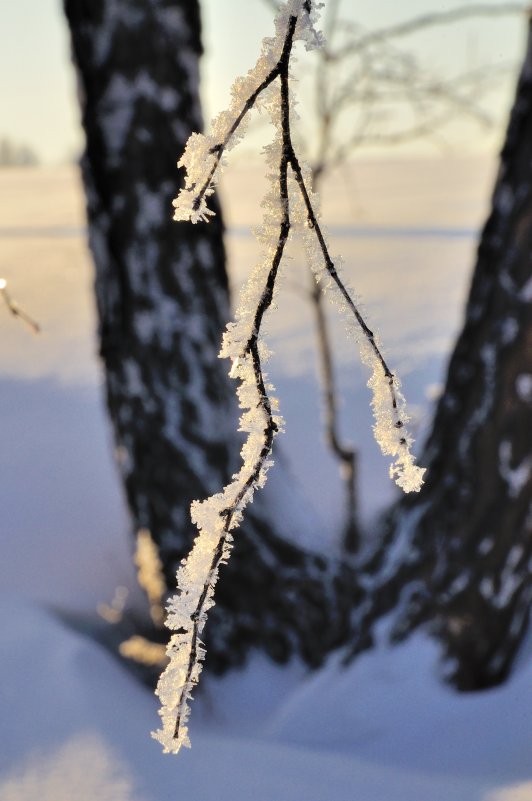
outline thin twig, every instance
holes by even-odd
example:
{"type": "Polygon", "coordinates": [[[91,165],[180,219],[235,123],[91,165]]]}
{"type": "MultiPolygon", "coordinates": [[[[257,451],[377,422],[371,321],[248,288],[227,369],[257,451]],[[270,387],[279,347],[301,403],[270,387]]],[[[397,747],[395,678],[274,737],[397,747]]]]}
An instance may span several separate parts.
{"type": "Polygon", "coordinates": [[[12,315],[22,320],[30,329],[34,334],[38,334],[40,331],[40,325],[26,312],[20,306],[17,302],[12,299],[7,289],[7,283],[3,277],[0,281],[0,294],[7,308],[12,315]]]}
{"type": "Polygon", "coordinates": [[[332,452],[340,462],[340,472],[344,483],[346,496],[346,516],[343,537],[343,549],[353,554],[358,548],[357,496],[356,491],[356,452],[354,448],[343,443],[340,438],[337,405],[337,396],[334,376],[333,353],[324,306],[322,289],[312,275],[313,285],[311,296],[311,300],[315,313],[319,357],[323,390],[323,402],[325,414],[325,430],[326,440],[332,452]]]}
{"type": "MultiPolygon", "coordinates": [[[[247,100],[238,116],[229,130],[224,140],[211,148],[211,153],[215,155],[215,159],[211,170],[207,178],[194,199],[193,207],[195,210],[199,209],[202,200],[206,192],[210,186],[221,161],[224,151],[247,113],[252,109],[256,100],[259,96],[279,75],[279,64],[277,64],[266,77],[247,100]]],[[[196,187],[191,187],[189,191],[194,191],[196,187]]]]}
{"type": "Polygon", "coordinates": [[[507,16],[530,13],[530,6],[518,3],[503,3],[495,5],[485,4],[466,5],[453,9],[418,16],[401,23],[365,33],[360,34],[355,40],[329,55],[332,60],[339,60],[349,53],[358,52],[369,47],[374,44],[414,34],[424,29],[452,23],[471,18],[507,16]]]}

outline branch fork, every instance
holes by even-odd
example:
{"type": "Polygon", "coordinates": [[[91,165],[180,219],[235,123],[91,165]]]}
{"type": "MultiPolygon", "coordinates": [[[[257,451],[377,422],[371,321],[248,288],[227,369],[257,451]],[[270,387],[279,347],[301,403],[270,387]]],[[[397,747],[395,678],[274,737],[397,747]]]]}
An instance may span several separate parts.
{"type": "Polygon", "coordinates": [[[327,279],[362,335],[362,358],[374,368],[370,384],[374,390],[375,430],[383,451],[397,457],[392,469],[406,490],[419,489],[424,471],[414,465],[409,449],[411,438],[401,432],[407,419],[398,381],[388,367],[375,336],[366,324],[342,280],[335,261],[331,258],[305,172],[297,157],[291,136],[289,76],[290,59],[295,41],[302,40],[309,49],[321,45],[322,39],[314,27],[319,5],[308,0],[289,0],[279,11],[276,21],[277,38],[265,40],[256,68],[234,84],[232,107],[214,121],[211,136],[192,134],[179,164],[187,169],[185,186],[174,203],[176,220],[206,221],[213,213],[205,203],[214,190],[215,182],[225,154],[241,136],[247,114],[267,90],[268,106],[278,133],[268,152],[276,168],[273,191],[266,197],[264,226],[258,237],[266,244],[265,260],[257,266],[244,289],[235,322],[228,324],[219,356],[231,358],[231,376],[240,380],[237,392],[243,412],[239,429],[249,433],[242,450],[243,466],[221,493],[191,505],[192,520],[200,530],[189,555],[182,563],[177,573],[178,594],[169,601],[166,625],[174,632],[168,647],[169,664],[160,678],[157,691],[161,701],[162,728],[153,734],[167,752],[178,752],[181,747],[190,745],[188,734],[189,701],[200,674],[205,651],[200,638],[210,608],[220,565],[228,559],[232,544],[232,531],[240,522],[245,506],[251,501],[255,490],[265,484],[274,438],[282,430],[283,420],[274,411],[277,406],[262,368],[266,355],[261,339],[262,321],[272,304],[284,251],[294,224],[303,229],[303,236],[317,280],[327,279]],[[280,95],[273,95],[273,83],[279,78],[280,95]]]}

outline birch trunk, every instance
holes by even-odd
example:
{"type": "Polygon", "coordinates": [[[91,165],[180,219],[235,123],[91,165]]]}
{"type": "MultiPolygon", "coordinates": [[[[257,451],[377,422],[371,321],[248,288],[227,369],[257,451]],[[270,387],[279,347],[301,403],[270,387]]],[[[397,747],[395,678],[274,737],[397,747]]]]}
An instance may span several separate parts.
{"type": "Polygon", "coordinates": [[[451,358],[445,387],[421,463],[429,466],[424,487],[417,498],[404,497],[390,517],[383,545],[368,567],[375,583],[373,617],[394,609],[393,638],[403,638],[423,624],[443,643],[448,677],[461,690],[481,689],[502,682],[509,673],[528,626],[531,595],[530,568],[532,548],[532,38],[529,30],[528,47],[515,98],[492,199],[491,211],[481,236],[464,325],[451,358]]]}

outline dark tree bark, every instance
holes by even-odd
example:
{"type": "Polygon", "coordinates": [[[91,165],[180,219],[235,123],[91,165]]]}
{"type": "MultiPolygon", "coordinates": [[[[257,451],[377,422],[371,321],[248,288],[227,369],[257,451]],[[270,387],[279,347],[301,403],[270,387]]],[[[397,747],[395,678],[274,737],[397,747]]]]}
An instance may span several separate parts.
{"type": "Polygon", "coordinates": [[[365,623],[394,608],[393,638],[403,638],[420,625],[426,625],[443,643],[448,678],[461,690],[479,689],[497,684],[506,678],[528,625],[531,595],[530,569],[532,549],[532,37],[529,30],[528,48],[519,82],[493,194],[491,213],[482,233],[463,327],[450,361],[445,389],[437,409],[431,433],[421,463],[429,466],[426,482],[418,497],[405,497],[391,514],[382,546],[368,566],[375,583],[373,603],[365,623]]]}
{"type": "MultiPolygon", "coordinates": [[[[116,452],[135,529],[148,529],[160,551],[169,590],[174,589],[176,565],[187,552],[196,533],[189,516],[190,502],[222,489],[238,464],[237,414],[233,383],[227,378],[227,366],[217,358],[222,331],[230,315],[220,216],[206,226],[172,222],[171,200],[178,193],[176,163],[190,133],[202,129],[198,95],[198,61],[201,51],[198,0],[64,0],[78,73],[86,150],[82,163],[91,246],[95,264],[100,350],[105,370],[107,403],[115,434],[116,452]]],[[[236,536],[235,551],[221,578],[207,629],[208,665],[218,668],[241,663],[252,646],[262,648],[275,660],[284,661],[296,652],[314,666],[334,647],[347,639],[350,607],[357,592],[352,569],[301,551],[278,536],[258,500],[236,536]]]]}
{"type": "Polygon", "coordinates": [[[186,524],[183,496],[193,497],[215,489],[235,463],[227,433],[234,420],[229,388],[218,366],[216,346],[229,311],[220,217],[208,226],[179,226],[171,221],[171,202],[177,183],[176,159],[191,130],[201,126],[197,71],[200,48],[200,22],[197,2],[166,3],[65,0],[80,88],[86,146],[81,168],[87,196],[90,242],[96,269],[96,293],[99,321],[100,351],[105,369],[107,400],[116,435],[116,453],[136,527],[149,529],[157,539],[165,564],[183,550],[186,524]]]}

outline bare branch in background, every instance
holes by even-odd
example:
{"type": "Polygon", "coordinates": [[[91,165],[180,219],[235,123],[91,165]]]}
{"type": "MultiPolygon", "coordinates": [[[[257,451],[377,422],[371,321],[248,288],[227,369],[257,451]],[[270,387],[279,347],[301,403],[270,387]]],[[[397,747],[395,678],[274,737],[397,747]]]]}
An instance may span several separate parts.
{"type": "Polygon", "coordinates": [[[312,276],[313,284],[311,300],[315,315],[317,337],[322,386],[322,399],[325,416],[325,435],[327,444],[340,463],[340,474],[345,488],[345,515],[342,536],[342,548],[346,553],[355,554],[360,547],[360,537],[358,517],[357,482],[357,451],[342,440],[339,430],[339,418],[337,406],[338,401],[334,371],[333,349],[326,317],[321,287],[314,281],[312,276]]]}
{"type": "Polygon", "coordinates": [[[330,60],[337,60],[354,51],[360,51],[376,43],[385,42],[402,37],[415,34],[423,30],[470,19],[530,14],[531,9],[530,5],[515,3],[503,3],[495,5],[485,4],[466,5],[445,11],[432,13],[418,16],[401,23],[373,31],[365,31],[361,28],[346,22],[345,29],[351,31],[354,38],[337,51],[330,53],[330,60]]]}
{"type": "Polygon", "coordinates": [[[503,4],[495,6],[476,5],[414,18],[398,25],[371,33],[338,17],[338,2],[331,9],[327,42],[321,55],[314,86],[314,117],[317,123],[318,139],[312,160],[317,177],[363,146],[388,145],[423,138],[432,138],[435,132],[446,129],[454,120],[467,120],[483,128],[495,126],[495,121],[482,105],[484,99],[513,68],[507,64],[487,64],[474,69],[463,70],[453,76],[443,75],[425,66],[409,48],[395,46],[393,39],[464,19],[524,13],[526,7],[516,4],[503,4]]]}

